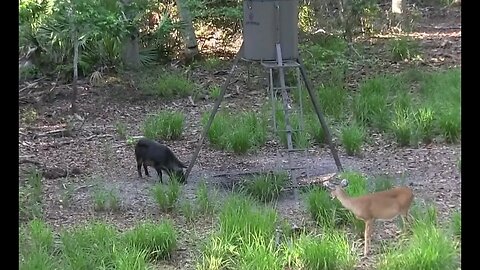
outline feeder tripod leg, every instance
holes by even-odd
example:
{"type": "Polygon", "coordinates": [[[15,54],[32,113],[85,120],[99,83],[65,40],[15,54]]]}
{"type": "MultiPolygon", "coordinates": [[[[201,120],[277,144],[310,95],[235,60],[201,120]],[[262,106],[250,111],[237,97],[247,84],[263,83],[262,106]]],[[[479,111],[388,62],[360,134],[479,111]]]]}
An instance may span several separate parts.
{"type": "Polygon", "coordinates": [[[319,106],[318,101],[314,92],[312,88],[311,84],[306,75],[306,71],[303,62],[299,56],[298,60],[300,67],[301,74],[303,78],[311,100],[321,125],[325,133],[325,138],[328,144],[335,162],[338,171],[342,173],[343,169],[337,151],[334,145],[332,140],[330,131],[327,125],[319,106]]]}
{"type": "Polygon", "coordinates": [[[215,103],[207,123],[203,130],[202,134],[192,158],[190,163],[185,174],[185,179],[188,180],[188,177],[198,156],[200,151],[203,144],[204,139],[207,133],[210,128],[214,118],[222,101],[232,76],[243,53],[244,44],[243,42],[235,58],[231,69],[227,78],[215,103]]]}

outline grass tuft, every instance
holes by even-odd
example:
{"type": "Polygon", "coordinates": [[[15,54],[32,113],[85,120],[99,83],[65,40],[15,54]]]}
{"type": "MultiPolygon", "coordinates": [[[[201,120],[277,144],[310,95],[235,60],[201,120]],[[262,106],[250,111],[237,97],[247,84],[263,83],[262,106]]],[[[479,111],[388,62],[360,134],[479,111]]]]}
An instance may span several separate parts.
{"type": "Polygon", "coordinates": [[[402,38],[397,38],[393,39],[390,43],[390,48],[392,55],[392,59],[395,61],[405,60],[409,60],[415,57],[419,54],[418,43],[417,43],[413,40],[407,37],[400,37],[402,38]]]}
{"type": "Polygon", "coordinates": [[[411,145],[416,135],[417,128],[415,124],[415,117],[409,109],[405,109],[397,108],[395,111],[395,115],[391,125],[391,129],[394,135],[399,146],[402,147],[411,145]]]}
{"type": "Polygon", "coordinates": [[[397,78],[390,76],[379,76],[363,81],[360,86],[359,93],[354,97],[353,104],[353,114],[357,122],[358,123],[364,126],[368,125],[380,131],[385,131],[390,123],[390,117],[389,112],[390,110],[388,101],[389,93],[389,89],[395,89],[398,85],[397,78]]]}
{"type": "Polygon", "coordinates": [[[325,86],[318,89],[318,95],[320,106],[326,115],[338,120],[342,117],[345,111],[347,102],[347,91],[343,87],[339,86],[325,86]]]}
{"type": "Polygon", "coordinates": [[[97,221],[91,221],[85,224],[66,229],[61,229],[56,238],[52,228],[43,221],[39,220],[34,220],[19,228],[19,269],[125,269],[132,269],[137,270],[154,269],[152,264],[161,259],[169,258],[176,247],[177,240],[177,234],[171,222],[167,220],[156,223],[150,221],[142,223],[122,233],[111,225],[97,221]]]}
{"type": "Polygon", "coordinates": [[[435,113],[433,109],[429,107],[425,107],[423,108],[419,108],[415,114],[414,114],[417,126],[418,127],[421,138],[424,143],[428,144],[432,142],[435,134],[435,113]]]}
{"type": "Polygon", "coordinates": [[[291,250],[288,252],[293,255],[287,261],[287,265],[295,269],[354,269],[356,258],[354,254],[354,248],[344,232],[342,232],[332,229],[327,229],[321,236],[317,237],[302,234],[293,246],[286,248],[291,250]]]}
{"type": "MultiPolygon", "coordinates": [[[[243,154],[247,152],[251,149],[255,149],[262,145],[266,142],[266,121],[262,115],[252,112],[244,112],[237,115],[229,114],[225,112],[219,112],[215,117],[210,128],[207,133],[207,136],[211,144],[217,148],[225,150],[232,151],[237,154],[243,154]]],[[[203,125],[207,124],[209,114],[203,114],[202,121],[203,125]]]]}
{"type": "Polygon", "coordinates": [[[257,175],[253,177],[244,182],[243,190],[249,195],[261,202],[269,202],[278,198],[278,197],[285,186],[289,179],[288,173],[271,173],[265,174],[257,175]]]}
{"type": "Polygon", "coordinates": [[[196,266],[197,269],[251,269],[245,267],[253,267],[253,269],[264,269],[263,266],[268,267],[269,262],[278,265],[278,259],[274,254],[275,251],[269,247],[273,238],[275,230],[277,218],[277,213],[273,208],[267,207],[260,207],[250,198],[242,194],[234,194],[225,200],[225,202],[219,216],[219,227],[217,231],[211,235],[201,250],[201,257],[196,266]],[[259,256],[260,252],[266,257],[259,256]]]}
{"type": "Polygon", "coordinates": [[[461,237],[461,212],[462,211],[458,210],[454,212],[453,213],[451,216],[451,223],[453,234],[457,237],[461,237]]]}
{"type": "Polygon", "coordinates": [[[139,89],[148,95],[155,96],[163,98],[170,99],[177,97],[184,97],[188,96],[192,94],[196,86],[191,80],[187,79],[184,75],[166,71],[162,70],[154,70],[154,72],[143,72],[139,77],[137,83],[139,89]]]}
{"type": "Polygon", "coordinates": [[[43,193],[42,176],[41,172],[36,169],[32,169],[28,171],[26,179],[24,184],[19,186],[19,216],[21,220],[30,220],[43,217],[43,193]]]}
{"type": "Polygon", "coordinates": [[[315,220],[317,224],[323,228],[334,228],[337,222],[336,213],[340,206],[337,200],[332,200],[329,191],[323,188],[319,187],[315,187],[306,194],[306,203],[308,211],[313,220],[315,220]]]}
{"type": "Polygon", "coordinates": [[[120,201],[120,197],[118,193],[119,192],[114,189],[108,189],[104,186],[100,186],[95,189],[93,195],[94,210],[97,211],[117,211],[121,208],[120,201]]]}
{"type": "Polygon", "coordinates": [[[179,139],[182,133],[184,125],[185,117],[182,112],[168,111],[163,111],[153,115],[149,116],[145,121],[143,126],[144,136],[151,139],[174,140],[179,139]]]}
{"type": "Polygon", "coordinates": [[[157,183],[153,186],[152,190],[152,194],[155,200],[161,211],[171,211],[175,206],[178,200],[181,191],[181,187],[179,181],[168,181],[167,185],[162,183],[157,183]]]}
{"type": "Polygon", "coordinates": [[[313,140],[314,141],[319,144],[323,144],[326,142],[325,135],[325,131],[324,131],[316,114],[308,114],[306,117],[306,124],[307,132],[313,140]]]}
{"type": "Polygon", "coordinates": [[[352,155],[357,155],[361,153],[364,140],[365,136],[365,133],[364,128],[357,124],[352,124],[354,125],[348,125],[344,126],[341,132],[341,140],[342,144],[346,151],[347,155],[354,156],[352,155]]]}
{"type": "Polygon", "coordinates": [[[418,223],[413,229],[413,233],[410,239],[407,241],[400,242],[400,244],[388,251],[379,261],[377,269],[395,270],[406,269],[436,269],[440,270],[447,269],[456,269],[457,264],[457,257],[454,243],[449,238],[447,233],[436,225],[431,223],[418,223]]]}
{"type": "Polygon", "coordinates": [[[169,220],[165,220],[157,224],[149,221],[138,224],[132,229],[124,234],[124,241],[130,246],[135,247],[141,250],[145,250],[148,258],[153,261],[168,258],[176,247],[177,243],[177,234],[172,222],[169,220]]]}
{"type": "Polygon", "coordinates": [[[376,176],[373,180],[374,186],[373,191],[375,192],[384,191],[393,188],[394,178],[390,176],[386,175],[378,175],[380,176],[376,176]]]}

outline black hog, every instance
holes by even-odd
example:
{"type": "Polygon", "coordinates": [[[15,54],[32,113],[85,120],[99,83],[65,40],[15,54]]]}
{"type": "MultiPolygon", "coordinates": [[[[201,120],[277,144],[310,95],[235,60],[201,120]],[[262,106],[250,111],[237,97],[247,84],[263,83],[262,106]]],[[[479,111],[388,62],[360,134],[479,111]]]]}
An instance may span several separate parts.
{"type": "Polygon", "coordinates": [[[180,161],[177,158],[171,150],[167,146],[152,140],[144,138],[141,138],[137,143],[135,147],[135,155],[137,163],[137,169],[139,177],[142,177],[141,168],[143,164],[143,166],[146,176],[150,176],[147,169],[147,166],[151,166],[156,170],[161,182],[163,183],[162,176],[162,170],[168,174],[170,178],[173,176],[180,182],[185,183],[186,181],[183,169],[187,167],[180,161]]]}

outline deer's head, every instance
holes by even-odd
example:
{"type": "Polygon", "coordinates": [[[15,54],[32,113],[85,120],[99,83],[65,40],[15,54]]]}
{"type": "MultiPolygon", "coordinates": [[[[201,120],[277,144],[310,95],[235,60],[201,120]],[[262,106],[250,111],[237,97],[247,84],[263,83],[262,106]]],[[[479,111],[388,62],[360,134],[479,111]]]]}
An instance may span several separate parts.
{"type": "Polygon", "coordinates": [[[332,200],[336,198],[339,194],[339,192],[343,192],[343,190],[341,190],[349,185],[347,184],[349,184],[347,179],[342,179],[339,184],[335,184],[328,182],[327,181],[325,185],[330,192],[331,198],[332,200]]]}

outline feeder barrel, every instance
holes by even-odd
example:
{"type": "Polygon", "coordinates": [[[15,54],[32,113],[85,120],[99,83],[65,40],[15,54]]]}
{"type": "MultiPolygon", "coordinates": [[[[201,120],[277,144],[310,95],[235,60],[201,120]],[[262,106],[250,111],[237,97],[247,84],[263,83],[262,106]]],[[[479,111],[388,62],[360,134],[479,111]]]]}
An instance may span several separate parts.
{"type": "Polygon", "coordinates": [[[280,31],[280,43],[282,50],[282,56],[283,60],[294,60],[298,58],[298,0],[245,0],[243,3],[244,16],[243,25],[243,40],[245,48],[243,58],[255,61],[261,60],[268,61],[276,60],[276,47],[277,39],[276,35],[277,23],[275,19],[276,6],[278,5],[279,9],[280,18],[278,27],[280,31]]]}

